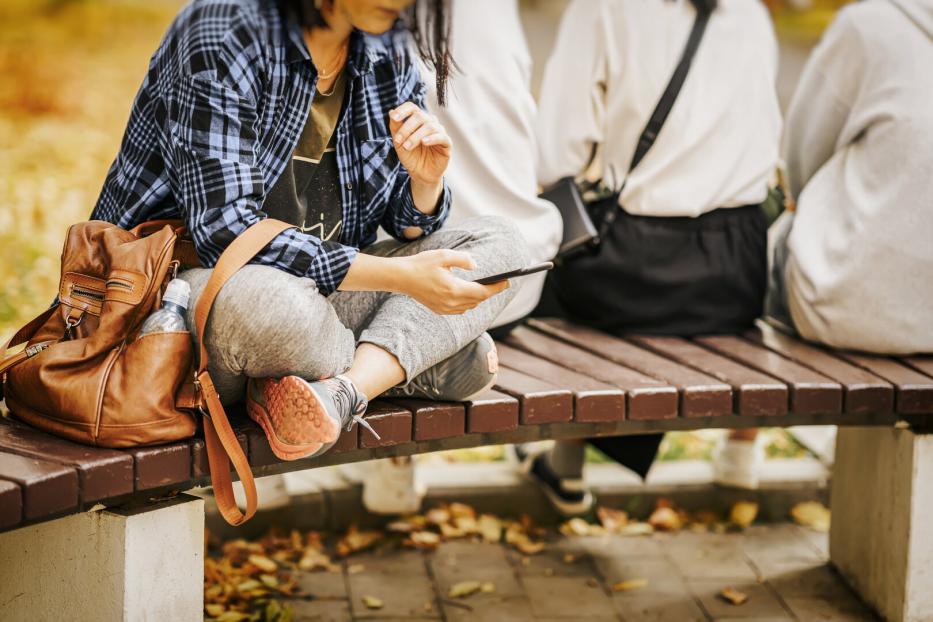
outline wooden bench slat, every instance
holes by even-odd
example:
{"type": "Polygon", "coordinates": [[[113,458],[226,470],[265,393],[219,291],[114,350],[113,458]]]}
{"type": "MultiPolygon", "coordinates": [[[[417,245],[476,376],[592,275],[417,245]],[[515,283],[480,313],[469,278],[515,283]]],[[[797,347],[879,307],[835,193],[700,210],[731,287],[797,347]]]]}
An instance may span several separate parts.
{"type": "MultiPolygon", "coordinates": [[[[626,418],[635,420],[672,418],[678,415],[678,392],[675,388],[638,372],[566,343],[524,327],[519,327],[512,332],[506,342],[528,353],[590,377],[595,378],[623,390],[626,396],[626,418]]],[[[574,420],[583,421],[607,421],[606,417],[582,419],[578,416],[574,420]]]]}
{"type": "Polygon", "coordinates": [[[927,376],[933,378],[933,356],[913,356],[900,359],[903,363],[913,368],[927,376]]]}
{"type": "Polygon", "coordinates": [[[892,383],[896,389],[895,406],[897,412],[903,414],[921,414],[933,412],[933,379],[908,366],[903,364],[892,358],[851,352],[840,352],[838,355],[892,383]]]}
{"type": "Polygon", "coordinates": [[[843,411],[847,413],[891,412],[894,405],[894,388],[890,383],[867,371],[835,356],[821,347],[803,342],[783,333],[764,323],[760,323],[756,328],[746,334],[748,339],[840,383],[843,388],[843,411]]]}
{"type": "Polygon", "coordinates": [[[621,339],[592,329],[575,325],[563,320],[552,319],[548,320],[530,320],[528,324],[535,329],[606,359],[660,380],[675,387],[680,393],[680,415],[687,417],[730,415],[733,411],[732,387],[715,378],[621,339]]]}
{"type": "Polygon", "coordinates": [[[410,411],[413,415],[412,440],[417,441],[433,440],[461,436],[466,432],[466,416],[464,407],[461,403],[438,402],[416,399],[392,399],[390,401],[410,411]]]}
{"type": "Polygon", "coordinates": [[[490,390],[479,396],[474,400],[465,403],[466,413],[466,433],[489,433],[509,431],[517,429],[519,418],[519,403],[517,399],[498,391],[490,390]]]}
{"type": "MultiPolygon", "coordinates": [[[[204,439],[199,436],[188,440],[191,454],[191,477],[196,480],[210,477],[209,463],[204,439]]],[[[249,446],[247,430],[254,425],[252,421],[247,422],[235,415],[227,413],[233,430],[239,443],[245,454],[249,457],[249,446]]],[[[231,472],[234,472],[231,466],[231,472]]]]}
{"type": "Polygon", "coordinates": [[[191,481],[192,463],[190,446],[188,440],[162,445],[131,448],[123,450],[133,456],[135,464],[134,486],[136,491],[143,491],[175,485],[184,485],[191,481]]]}
{"type": "Polygon", "coordinates": [[[625,392],[617,387],[589,376],[536,357],[504,344],[498,344],[500,364],[550,383],[557,387],[567,387],[573,395],[573,420],[581,422],[624,420],[626,412],[625,392]]]}
{"type": "Polygon", "coordinates": [[[23,502],[21,488],[17,483],[5,480],[0,480],[0,529],[6,529],[14,526],[20,523],[22,519],[23,502]]]}
{"type": "Polygon", "coordinates": [[[398,405],[379,400],[371,403],[364,417],[369,424],[374,428],[381,438],[377,439],[369,430],[362,428],[359,434],[359,448],[383,447],[412,441],[413,425],[413,415],[411,411],[398,405]]]}
{"type": "Polygon", "coordinates": [[[831,414],[840,413],[842,409],[842,388],[840,384],[810,369],[785,358],[767,349],[734,336],[710,336],[694,338],[695,342],[785,382],[790,390],[790,410],[798,414],[831,414]]]}
{"type": "Polygon", "coordinates": [[[10,453],[0,452],[0,479],[14,482],[20,487],[22,496],[22,520],[30,520],[42,518],[71,510],[77,509],[79,497],[78,490],[78,475],[75,468],[55,463],[10,453]]]}
{"type": "Polygon", "coordinates": [[[358,424],[354,422],[351,426],[349,430],[343,430],[337,441],[330,451],[334,453],[339,453],[357,449],[359,445],[359,437],[358,424]]]}
{"type": "MultiPolygon", "coordinates": [[[[515,398],[519,401],[519,417],[522,425],[533,425],[547,423],[572,421],[573,417],[573,395],[570,390],[559,388],[540,379],[506,367],[500,367],[495,386],[496,390],[515,398]]],[[[499,354],[501,364],[502,350],[500,343],[499,354]]]]}
{"type": "Polygon", "coordinates": [[[778,380],[679,337],[632,336],[625,339],[631,342],[716,378],[732,386],[734,398],[733,408],[735,413],[745,416],[780,416],[788,414],[788,387],[778,380]]]}
{"type": "Polygon", "coordinates": [[[134,467],[133,458],[125,452],[80,444],[48,434],[21,422],[8,419],[0,419],[0,450],[77,468],[79,480],[79,503],[86,504],[134,492],[134,467]]]}

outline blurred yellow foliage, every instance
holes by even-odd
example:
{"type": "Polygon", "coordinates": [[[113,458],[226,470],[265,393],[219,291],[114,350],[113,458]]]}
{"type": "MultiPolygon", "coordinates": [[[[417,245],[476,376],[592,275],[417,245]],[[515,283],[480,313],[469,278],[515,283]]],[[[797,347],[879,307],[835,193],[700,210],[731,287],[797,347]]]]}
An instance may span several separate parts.
{"type": "Polygon", "coordinates": [[[3,0],[0,4],[0,336],[5,336],[50,304],[57,288],[61,247],[68,225],[86,219],[92,210],[108,168],[116,154],[135,93],[144,76],[150,56],[182,2],[175,0],[3,0]]]}

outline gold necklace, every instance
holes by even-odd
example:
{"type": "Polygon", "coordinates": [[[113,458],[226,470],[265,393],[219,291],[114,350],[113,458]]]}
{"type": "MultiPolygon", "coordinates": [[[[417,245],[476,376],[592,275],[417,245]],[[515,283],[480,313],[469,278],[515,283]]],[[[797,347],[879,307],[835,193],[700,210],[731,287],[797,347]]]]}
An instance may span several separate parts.
{"type": "Polygon", "coordinates": [[[324,69],[318,68],[318,80],[328,80],[334,77],[341,67],[342,67],[348,47],[348,42],[345,41],[335,57],[332,67],[328,69],[324,69]]]}

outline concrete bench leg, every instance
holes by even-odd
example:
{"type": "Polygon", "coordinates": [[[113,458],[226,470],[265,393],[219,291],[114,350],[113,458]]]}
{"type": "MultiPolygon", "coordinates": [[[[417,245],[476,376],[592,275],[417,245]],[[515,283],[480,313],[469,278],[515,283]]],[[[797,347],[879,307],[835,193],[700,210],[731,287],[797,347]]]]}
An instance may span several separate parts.
{"type": "Polygon", "coordinates": [[[832,526],[830,536],[830,558],[852,587],[887,620],[908,622],[933,621],[933,534],[929,531],[933,514],[933,434],[919,434],[907,429],[861,428],[840,428],[831,491],[832,526]]]}
{"type": "Polygon", "coordinates": [[[117,621],[150,620],[193,621],[203,620],[204,500],[183,494],[172,499],[133,508],[117,508],[86,512],[0,534],[0,620],[32,620],[117,621]]]}

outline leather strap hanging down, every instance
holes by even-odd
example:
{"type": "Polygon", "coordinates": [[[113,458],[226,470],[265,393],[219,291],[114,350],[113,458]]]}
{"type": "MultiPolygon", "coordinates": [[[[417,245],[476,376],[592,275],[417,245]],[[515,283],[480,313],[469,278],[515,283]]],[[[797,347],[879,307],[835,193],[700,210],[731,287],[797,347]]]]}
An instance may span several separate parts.
{"type": "MultiPolygon", "coordinates": [[[[57,304],[49,308],[17,331],[0,349],[0,356],[5,356],[9,349],[28,341],[39,330],[58,308],[57,304]]],[[[11,368],[29,358],[55,341],[49,341],[36,344],[0,361],[0,398],[2,398],[2,391],[5,373],[11,368]]]]}
{"type": "Polygon", "coordinates": [[[203,419],[203,426],[213,489],[217,505],[225,520],[232,525],[239,525],[249,520],[256,512],[258,505],[255,483],[248,460],[238,442],[229,422],[207,368],[208,358],[204,338],[207,320],[214,300],[225,283],[280,233],[295,226],[273,219],[266,219],[253,225],[233,241],[223,253],[214,268],[210,278],[199,298],[195,311],[195,321],[199,351],[198,366],[195,376],[200,389],[200,393],[208,412],[203,419]],[[234,499],[230,469],[231,462],[243,486],[246,498],[246,511],[241,512],[234,499]]]}

